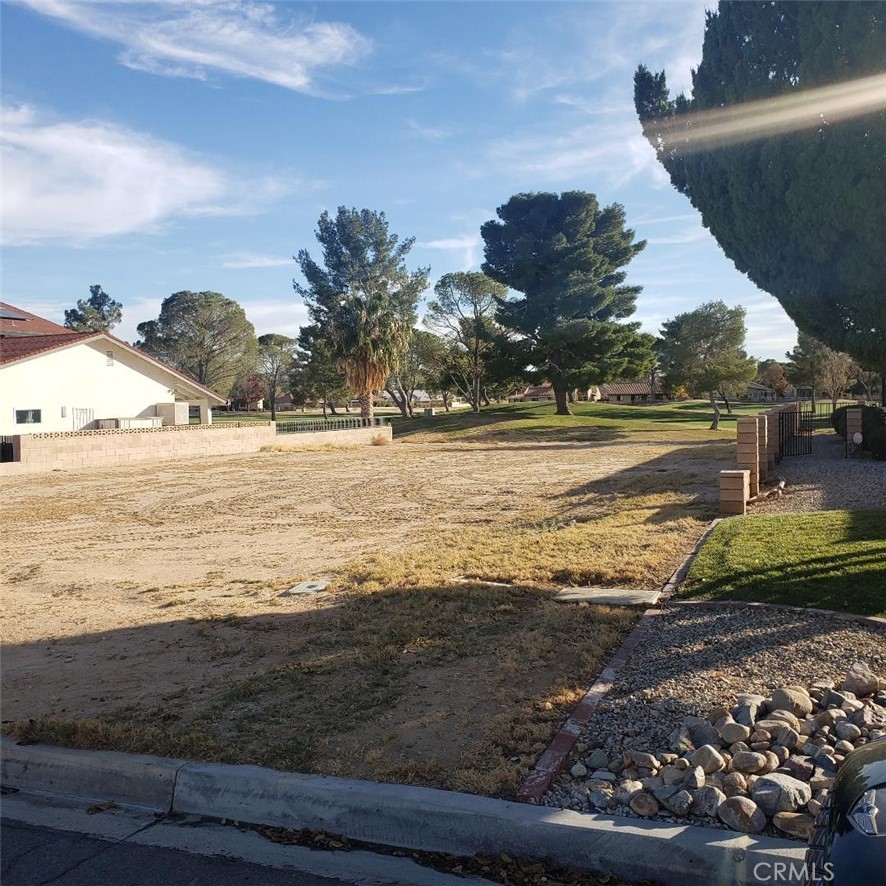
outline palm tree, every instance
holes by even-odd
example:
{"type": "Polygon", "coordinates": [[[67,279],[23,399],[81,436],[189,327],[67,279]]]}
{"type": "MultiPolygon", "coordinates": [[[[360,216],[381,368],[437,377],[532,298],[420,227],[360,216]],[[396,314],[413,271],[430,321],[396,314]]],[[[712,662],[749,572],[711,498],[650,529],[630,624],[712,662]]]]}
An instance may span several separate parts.
{"type": "Polygon", "coordinates": [[[374,414],[374,395],[383,388],[390,373],[396,369],[400,358],[408,346],[411,325],[399,313],[386,292],[352,292],[343,296],[329,318],[329,332],[338,364],[345,373],[348,385],[360,401],[362,419],[372,419],[374,414]]]}
{"type": "Polygon", "coordinates": [[[323,249],[323,265],[317,264],[305,249],[300,250],[296,259],[307,284],[293,280],[294,290],[303,298],[320,337],[328,343],[330,352],[346,375],[348,385],[361,402],[361,415],[365,420],[373,418],[373,396],[381,389],[407,349],[412,326],[415,322],[417,300],[427,284],[430,268],[407,269],[404,260],[415,242],[413,237],[400,242],[398,236],[390,234],[384,213],[340,206],[334,219],[326,210],[320,215],[317,238],[323,249]]]}

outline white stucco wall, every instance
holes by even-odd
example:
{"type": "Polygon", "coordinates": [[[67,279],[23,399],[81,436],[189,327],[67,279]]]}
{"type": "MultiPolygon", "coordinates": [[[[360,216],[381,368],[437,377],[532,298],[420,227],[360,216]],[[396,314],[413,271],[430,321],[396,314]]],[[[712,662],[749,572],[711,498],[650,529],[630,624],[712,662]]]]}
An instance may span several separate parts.
{"type": "Polygon", "coordinates": [[[154,416],[157,403],[172,403],[175,399],[170,380],[161,369],[137,358],[111,342],[100,341],[80,344],[34,357],[0,368],[0,435],[81,430],[85,428],[81,420],[75,427],[75,410],[91,410],[93,419],[124,417],[154,416]],[[15,411],[41,409],[41,423],[15,424],[15,411]],[[107,351],[113,354],[112,366],[108,363],[107,351]]]}

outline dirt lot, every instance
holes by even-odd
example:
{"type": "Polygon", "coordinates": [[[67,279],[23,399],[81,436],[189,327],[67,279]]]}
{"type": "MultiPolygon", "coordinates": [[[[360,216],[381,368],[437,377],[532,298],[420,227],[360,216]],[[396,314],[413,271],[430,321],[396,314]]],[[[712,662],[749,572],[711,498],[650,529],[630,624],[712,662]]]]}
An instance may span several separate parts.
{"type": "Polygon", "coordinates": [[[7,731],[33,717],[43,724],[41,736],[84,746],[111,746],[420,782],[494,793],[511,791],[561,716],[629,628],[634,616],[622,611],[551,604],[551,587],[576,581],[655,587],[678,564],[714,512],[715,475],[728,451],[687,435],[656,444],[630,439],[591,443],[410,444],[331,451],[274,452],[212,460],[171,462],[0,481],[4,538],[2,550],[3,715],[7,731]],[[313,597],[280,597],[280,591],[304,578],[330,578],[330,591],[313,597]],[[510,588],[481,585],[482,578],[510,582],[510,588]]]}

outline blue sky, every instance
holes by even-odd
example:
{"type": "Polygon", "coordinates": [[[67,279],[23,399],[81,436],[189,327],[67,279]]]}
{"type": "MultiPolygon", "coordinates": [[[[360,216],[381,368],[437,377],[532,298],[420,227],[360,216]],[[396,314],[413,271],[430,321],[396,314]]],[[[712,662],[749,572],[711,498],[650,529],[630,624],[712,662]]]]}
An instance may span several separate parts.
{"type": "Polygon", "coordinates": [[[137,323],[157,316],[162,299],[178,290],[217,290],[241,303],[258,331],[295,334],[306,313],[290,284],[298,269],[291,257],[302,247],[320,255],[314,234],[320,211],[343,205],[385,211],[393,233],[416,238],[409,265],[431,265],[433,281],[446,272],[479,268],[483,256],[479,228],[512,194],[524,191],[591,190],[603,204],[619,201],[646,249],[629,267],[628,281],[644,287],[635,317],[652,333],[665,319],[715,298],[747,307],[748,351],[759,357],[781,357],[796,341],[795,329],[776,301],[735,271],[686,199],[673,190],[641,134],[632,106],[632,77],[638,62],[667,71],[671,88],[689,88],[691,67],[701,59],[704,2],[359,2],[279,3],[104,0],[17,0],[2,4],[3,207],[3,299],[57,321],[96,282],[125,305],[121,336],[133,340],[137,323]]]}

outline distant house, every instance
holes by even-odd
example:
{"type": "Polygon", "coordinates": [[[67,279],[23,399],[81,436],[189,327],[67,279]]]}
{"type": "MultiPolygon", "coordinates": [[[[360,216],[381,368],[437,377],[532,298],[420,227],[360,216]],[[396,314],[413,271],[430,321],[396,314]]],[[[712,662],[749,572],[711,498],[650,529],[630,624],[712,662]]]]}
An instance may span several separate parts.
{"type": "Polygon", "coordinates": [[[552,385],[548,383],[544,384],[527,387],[522,393],[517,395],[517,399],[526,402],[534,402],[555,400],[555,396],[552,385]]]}
{"type": "Polygon", "coordinates": [[[148,427],[189,423],[189,405],[199,406],[201,423],[211,423],[211,408],[225,404],[225,399],[187,376],[107,332],[75,333],[20,309],[3,304],[0,319],[0,436],[100,429],[148,427]]]}
{"type": "Polygon", "coordinates": [[[649,381],[637,381],[633,382],[617,382],[601,385],[600,390],[603,400],[613,403],[642,403],[651,402],[655,400],[649,381]]]}
{"type": "Polygon", "coordinates": [[[754,402],[770,402],[778,399],[775,390],[756,382],[748,383],[745,399],[754,402]]]}

